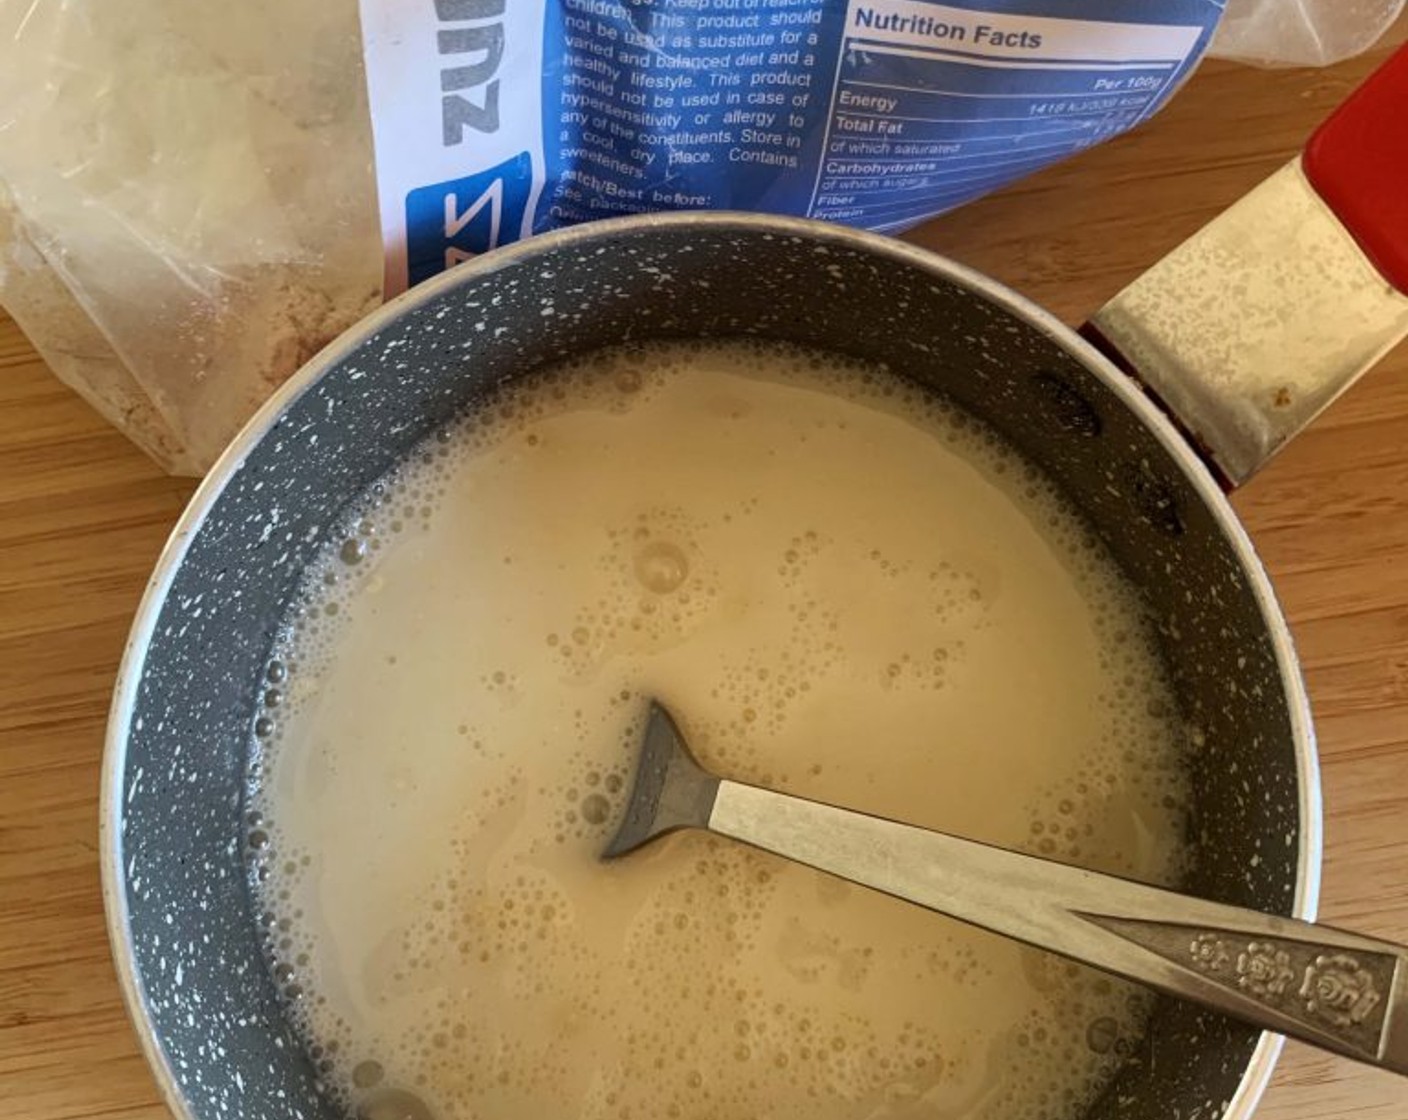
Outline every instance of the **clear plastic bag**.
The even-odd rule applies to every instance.
[[[357,0],[248,0],[232,5],[191,4],[188,0],[128,0],[120,4],[0,0],[0,299],[55,370],[169,471],[201,473],[268,394],[315,351],[380,302],[383,262]],[[1225,56],[1279,64],[1328,63],[1369,45],[1400,10],[1403,0],[1230,0],[1216,48]]]
[[[1327,66],[1359,54],[1370,48],[1402,12],[1405,0],[1227,0],[1222,22],[1209,53],[1213,56],[1264,66]]]
[[[216,6],[171,0],[130,0],[121,4],[77,4],[0,0],[0,299],[54,369],[168,470],[189,475],[203,471],[268,393],[314,352],[379,302],[382,268],[355,2],[256,0]]]

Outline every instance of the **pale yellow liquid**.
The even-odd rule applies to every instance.
[[[361,540],[325,563],[283,656],[290,667],[254,806],[279,978],[296,984],[303,1024],[344,1100],[366,1099],[358,1085],[403,1086],[447,1118],[912,1118],[1077,1116],[1137,1039],[1148,1002],[1130,987],[908,905],[706,834],[678,834],[611,866],[596,860],[623,803],[645,696],[667,700],[709,766],[743,780],[1158,882],[1178,874],[1186,796],[1172,702],[1132,593],[1079,523],[1025,464],[963,418],[879,371],[806,351],[725,343],[642,347],[582,361],[506,399],[490,419],[429,444],[361,517]]]

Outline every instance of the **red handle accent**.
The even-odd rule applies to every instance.
[[[1379,271],[1399,290],[1408,294],[1408,47],[1401,48],[1322,124],[1310,140],[1303,155],[1303,167],[1312,187],[1335,213]]]

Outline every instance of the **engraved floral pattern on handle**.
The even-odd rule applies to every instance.
[[[1230,954],[1224,941],[1214,933],[1199,933],[1192,941],[1189,947],[1189,953],[1194,965],[1203,971],[1220,972],[1230,960]]]
[[[1249,943],[1238,955],[1235,964],[1239,987],[1263,998],[1283,995],[1296,978],[1296,972],[1291,966],[1290,954],[1271,943],[1254,941]]]
[[[1224,928],[1103,914],[1081,914],[1086,920],[1181,968],[1171,979],[1151,974],[1152,983],[1179,996],[1186,992],[1218,1009],[1269,1029],[1296,1036],[1408,1075],[1408,983],[1399,996],[1399,978],[1408,979],[1408,953],[1391,944],[1270,917],[1260,919],[1268,928]],[[1254,927],[1241,911],[1230,915]]]
[[[1355,958],[1345,954],[1318,955],[1306,968],[1299,994],[1305,1001],[1307,1011],[1341,1028],[1361,1023],[1373,1010],[1382,998],[1370,973]]]

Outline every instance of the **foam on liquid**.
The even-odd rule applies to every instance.
[[[624,803],[645,696],[667,700],[705,763],[728,776],[1156,882],[1177,878],[1187,800],[1173,702],[1132,593],[1085,528],[1030,467],[963,415],[874,367],[801,349],[745,342],[647,344],[588,356],[543,375],[433,441],[372,491],[309,580],[273,663],[251,763],[250,860],[273,968],[332,1092],[365,1115],[459,1118],[909,1118],[1078,1116],[1137,1040],[1149,1003],[1135,988],[866,890],[706,834],[678,834],[611,866],[596,861]]]

